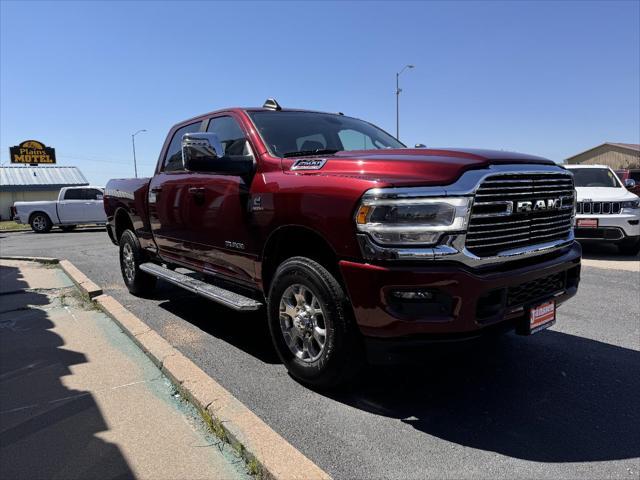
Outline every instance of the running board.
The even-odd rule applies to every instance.
[[[140,265],[140,270],[160,278],[187,290],[211,300],[238,311],[249,311],[258,310],[262,305],[262,303],[234,292],[221,288],[183,274],[168,269],[153,263],[144,263]]]

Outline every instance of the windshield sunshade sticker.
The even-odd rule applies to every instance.
[[[290,170],[319,170],[324,166],[328,159],[301,159],[295,161]]]

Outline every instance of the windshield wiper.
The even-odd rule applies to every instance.
[[[283,157],[287,158],[288,157],[308,156],[317,155],[334,154],[340,150],[334,149],[316,149],[318,150],[313,150],[295,151],[284,153]]]

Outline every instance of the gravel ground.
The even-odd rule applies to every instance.
[[[264,314],[238,314],[163,283],[153,298],[145,299],[130,296],[122,284],[115,247],[102,229],[83,229],[75,232],[38,235],[30,232],[0,233],[0,254],[53,256],[68,259],[211,375],[302,452],[337,479],[374,478],[639,478],[640,468],[640,276],[634,268],[614,269],[618,262],[638,262],[638,258],[618,257],[615,251],[591,247],[585,256],[593,260],[584,266],[579,294],[559,310],[558,323],[548,331],[531,337],[507,336],[494,343],[473,344],[429,353],[410,366],[369,368],[348,391],[329,395],[312,391],[291,380],[271,347]]]

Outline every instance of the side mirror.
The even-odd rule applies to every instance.
[[[239,155],[225,156],[222,144],[215,133],[202,132],[184,134],[182,138],[182,156],[184,168],[189,171],[198,172],[207,172],[216,173],[224,175],[235,175],[242,176],[252,173],[254,169],[254,159],[252,155]]]
[[[629,179],[626,179],[624,183],[625,187],[629,189],[634,188],[636,185],[636,181],[633,179]]]
[[[426,145],[421,143],[417,143],[414,148],[427,148]]]
[[[181,141],[183,166],[187,171],[207,172],[216,170],[216,163],[223,155],[223,147],[218,137],[215,133],[201,132],[189,133],[184,134]]]

